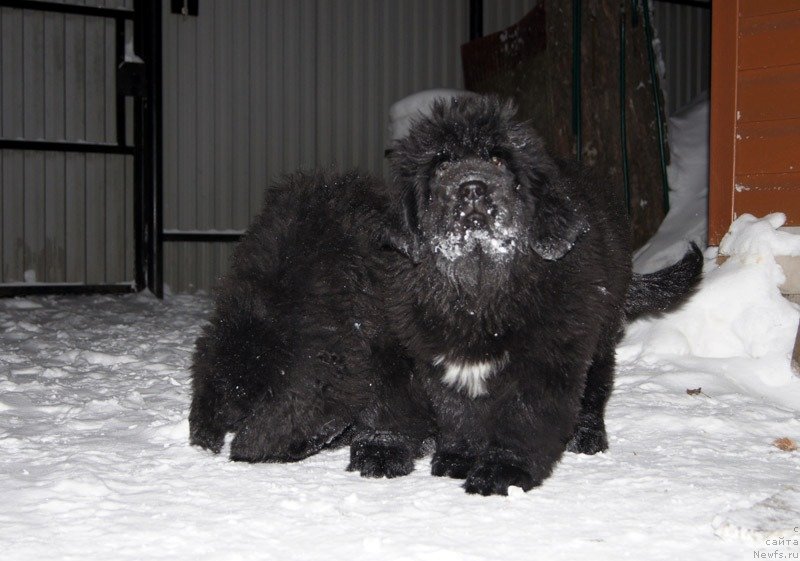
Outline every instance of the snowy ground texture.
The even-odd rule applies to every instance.
[[[455,480],[430,477],[428,458],[420,461],[413,475],[395,480],[369,480],[345,471],[347,450],[330,451],[294,465],[236,464],[188,446],[189,365],[193,342],[211,304],[205,297],[171,296],[161,303],[149,296],[48,298],[0,300],[0,546],[4,559],[320,559],[448,560],[609,559],[753,559],[754,551],[781,552],[789,559],[800,556],[800,453],[778,449],[772,441],[783,436],[800,442],[800,379],[791,374],[788,361],[799,311],[777,294],[781,274],[770,254],[776,243],[756,244],[746,233],[761,229],[756,239],[775,238],[773,219],[745,224],[727,246],[734,257],[707,273],[704,288],[689,307],[669,318],[635,323],[618,352],[620,363],[617,387],[608,408],[609,452],[592,457],[567,454],[545,485],[526,494],[514,487],[509,497],[468,497]],[[777,249],[800,252],[800,245],[781,239]]]

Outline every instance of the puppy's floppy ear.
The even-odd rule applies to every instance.
[[[413,188],[406,188],[401,198],[393,225],[386,230],[383,241],[384,245],[400,253],[410,259],[415,265],[420,263],[422,258],[422,252],[418,226],[416,196]]]
[[[554,193],[551,186],[547,192],[538,197],[536,212],[531,229],[531,247],[539,256],[546,260],[554,261],[562,258],[571,250],[580,236],[589,231],[589,225],[586,219],[566,194]]]

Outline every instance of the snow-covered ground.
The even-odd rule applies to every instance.
[[[543,486],[526,494],[515,487],[509,497],[468,497],[455,480],[430,477],[428,459],[421,460],[412,476],[393,480],[369,480],[345,471],[347,450],[331,451],[291,465],[235,463],[188,446],[189,365],[193,342],[211,304],[202,296],[168,296],[163,303],[149,296],[29,298],[0,301],[0,548],[4,559],[298,559],[466,560],[593,559],[753,559],[755,550],[800,555],[800,547],[784,540],[800,540],[800,453],[780,450],[772,441],[783,436],[800,442],[800,379],[791,374],[788,360],[799,311],[776,294],[780,275],[766,248],[759,259],[735,255],[720,268],[709,272],[705,286],[686,310],[667,318],[635,323],[619,350],[620,366],[616,390],[608,407],[609,452],[592,457],[568,454]],[[783,537],[784,546],[772,546],[765,540]],[[762,220],[763,237],[775,234]]]
[[[54,297],[0,300],[0,554],[7,560],[69,559],[304,560],[569,560],[800,559],[800,452],[791,449],[800,439],[800,378],[791,373],[789,358],[800,312],[778,294],[783,275],[772,254],[800,254],[800,237],[777,232],[779,214],[760,221],[743,216],[721,248],[731,257],[718,268],[711,249],[702,289],[685,309],[666,318],[635,322],[618,350],[619,367],[616,388],[608,407],[609,452],[592,457],[568,454],[543,486],[526,494],[514,487],[508,497],[467,496],[457,481],[429,476],[429,459],[422,459],[409,477],[392,480],[369,480],[345,471],[348,450],[329,451],[296,464],[240,464],[188,446],[189,363],[195,339],[212,303],[204,296],[170,295],[163,302],[145,295],[117,297]],[[688,198],[673,204],[673,220],[638,257],[644,270],[683,252],[686,238],[705,230],[697,224],[704,195],[679,188],[687,181],[703,188],[701,162],[687,178],[671,170],[673,185]]]

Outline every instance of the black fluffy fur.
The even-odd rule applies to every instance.
[[[409,474],[430,436],[435,443],[432,474],[463,479],[468,493],[505,494],[511,484],[530,490],[547,477],[565,450],[591,454],[607,449],[603,410],[613,386],[614,352],[627,319],[673,309],[689,297],[700,277],[702,257],[695,247],[677,265],[649,275],[632,275],[627,218],[610,185],[595,181],[579,169],[553,163],[533,129],[514,119],[514,108],[493,98],[473,98],[435,105],[432,117],[421,119],[392,150],[393,187],[362,176],[297,175],[268,190],[264,208],[235,252],[232,270],[217,291],[215,312],[197,343],[193,367],[193,397],[190,415],[191,443],[219,453],[227,432],[234,432],[230,458],[250,462],[299,460],[327,446],[351,444],[350,469],[370,477],[394,477]],[[463,364],[491,363],[494,369],[483,381],[467,376],[444,383],[445,369],[455,372]]]

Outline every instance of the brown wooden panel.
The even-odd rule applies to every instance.
[[[791,172],[800,169],[800,119],[781,120],[746,123],[740,123],[736,134],[736,157],[735,168],[736,174],[775,173]]]
[[[800,10],[800,0],[740,0],[739,9],[740,16],[745,17],[756,16],[784,12],[796,10]]]
[[[784,212],[787,216],[787,226],[800,226],[800,172],[782,174],[761,174],[736,177],[736,190],[734,196],[734,213],[737,217],[747,212],[759,217],[772,212]]]
[[[783,67],[752,69],[739,71],[738,106],[739,123],[768,120],[800,118],[800,65]]]
[[[741,18],[739,24],[738,65],[739,69],[800,64],[800,10],[753,17]],[[719,8],[715,5],[715,10]]]
[[[736,44],[738,32],[738,0],[715,3],[712,13],[712,52],[711,97],[709,216],[709,245],[717,245],[730,226],[733,213],[733,181],[737,88],[737,49],[732,46]]]

